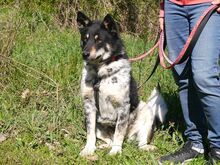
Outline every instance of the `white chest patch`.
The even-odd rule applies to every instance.
[[[106,66],[101,67],[98,73],[102,78],[100,82],[99,89],[99,103],[98,122],[105,124],[112,125],[116,123],[118,111],[120,108],[124,106],[124,104],[129,102],[129,98],[130,76],[130,67],[129,63],[125,60],[120,60],[115,62],[114,62]]]

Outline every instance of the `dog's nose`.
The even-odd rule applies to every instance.
[[[87,51],[83,51],[83,56],[84,58],[88,58],[90,54],[91,53]]]

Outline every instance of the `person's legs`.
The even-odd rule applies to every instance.
[[[192,52],[191,59],[192,74],[193,80],[193,85],[196,90],[196,93],[201,103],[202,107],[202,111],[204,111],[207,119],[208,127],[208,139],[210,143],[210,148],[216,148],[220,149],[220,82],[219,78],[220,70],[219,64],[220,50],[220,15],[216,11],[210,18],[199,37],[194,48]],[[186,6],[192,16],[190,20],[191,30],[201,14],[210,4],[204,4],[190,6]],[[197,118],[196,114],[193,115]],[[199,127],[203,127],[199,125]]]
[[[188,60],[181,64],[176,65],[173,70],[174,77],[179,88],[179,94],[184,118],[186,125],[185,135],[189,140],[193,142],[193,146],[197,148],[202,149],[201,152],[203,152],[203,143],[202,145],[203,137],[201,136],[205,136],[206,132],[204,128],[206,124],[205,123],[205,117],[203,112],[197,95],[195,90],[193,86],[190,62],[190,58]],[[182,49],[189,35],[190,31],[190,26],[189,17],[187,9],[183,6],[179,6],[168,1],[165,1],[165,22],[166,38],[169,56],[172,60],[176,59],[176,58]],[[201,126],[202,123],[202,128]]]
[[[220,156],[217,152],[219,148],[220,136],[220,93],[219,70],[220,42],[220,33],[218,32],[220,28],[220,16],[216,12],[210,19],[200,36],[192,52],[192,54],[188,61],[182,64],[176,65],[173,70],[175,79],[179,87],[179,93],[184,117],[186,124],[186,129],[185,134],[189,141],[178,151],[167,156],[162,157],[159,162],[172,161],[176,163],[185,161],[198,156],[198,152],[203,153],[203,139],[206,135],[207,128],[206,120],[208,123],[208,139],[210,140],[211,146],[214,150],[210,153],[214,153],[212,157],[216,159]],[[178,6],[166,0],[165,3],[165,26],[169,56],[171,59],[175,59],[183,47],[189,34],[199,17],[210,4],[203,4],[187,6]]]

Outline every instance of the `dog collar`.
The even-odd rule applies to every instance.
[[[107,65],[111,63],[112,62],[117,61],[125,56],[122,54],[118,55],[115,55],[117,56],[113,55],[104,61]]]

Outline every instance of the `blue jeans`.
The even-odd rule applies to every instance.
[[[186,125],[186,129],[184,133],[188,140],[192,141],[194,146],[200,149],[204,149],[203,143],[203,139],[208,138],[211,148],[220,148],[220,82],[219,78],[220,70],[219,64],[220,50],[220,15],[216,11],[211,17],[199,37],[197,42],[194,47],[189,58],[183,63],[176,65],[173,70],[174,77],[179,89],[179,94],[184,118]],[[174,60],[180,52],[187,39],[192,29],[201,15],[211,4],[207,3],[198,4],[194,5],[182,6],[177,5],[167,0],[165,0],[165,28],[168,51],[170,59]]]

